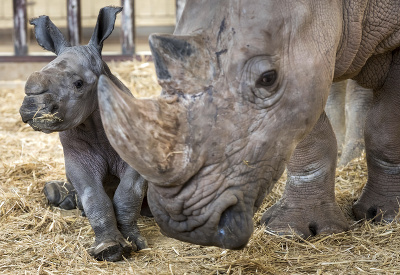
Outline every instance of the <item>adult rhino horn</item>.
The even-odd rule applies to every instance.
[[[207,87],[210,83],[215,73],[214,66],[215,63],[208,50],[209,47],[205,46],[205,41],[201,35],[182,35],[160,34],[152,34],[149,38],[149,42],[152,53],[158,79],[161,86],[166,90],[179,90],[185,93],[190,93],[192,84],[196,82],[196,87]],[[174,84],[179,83],[179,86]],[[186,83],[187,85],[182,85]]]
[[[144,177],[152,183],[174,186],[186,181],[196,167],[200,167],[201,163],[194,164],[190,160],[194,157],[190,145],[186,144],[187,122],[186,108],[182,104],[161,98],[153,99],[137,99],[119,89],[108,77],[103,75],[99,78],[98,87],[98,97],[102,121],[110,143],[121,157]]]

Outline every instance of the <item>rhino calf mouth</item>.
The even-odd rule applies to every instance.
[[[43,123],[49,123],[62,122],[63,120],[56,115],[59,113],[50,114],[52,113],[45,113],[47,114],[43,114],[39,117],[35,117],[31,120],[36,121]]]
[[[20,108],[20,114],[23,122],[28,124],[36,131],[41,131],[47,133],[51,133],[50,129],[54,129],[56,125],[62,123],[63,119],[60,117],[59,108],[58,104],[55,103],[52,95],[45,93],[47,94],[38,94],[43,96],[43,98],[37,98],[36,99],[37,95],[31,96],[26,96]]]
[[[26,122],[36,131],[41,131],[47,133],[53,132],[48,130],[47,129],[53,126],[58,123],[63,122],[61,118],[56,115],[59,113],[44,113],[39,116],[35,116],[31,119],[27,121]]]

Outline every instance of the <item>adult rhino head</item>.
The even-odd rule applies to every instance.
[[[162,93],[156,99],[135,99],[126,95],[104,76],[99,79],[99,102],[104,125],[110,141],[122,157],[150,182],[148,198],[152,213],[164,234],[181,240],[203,245],[213,245],[233,249],[245,247],[253,231],[253,215],[260,205],[265,195],[281,175],[296,146],[313,127],[323,111],[333,77],[336,51],[339,44],[342,20],[339,15],[340,5],[334,1],[323,5],[318,1],[188,1],[174,35],[151,35],[150,44]]]

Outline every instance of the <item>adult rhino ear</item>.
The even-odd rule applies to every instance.
[[[38,43],[41,47],[58,55],[67,47],[71,46],[69,42],[65,38],[59,29],[53,23],[48,16],[41,16],[30,20],[30,24],[34,26],[35,36]]]
[[[107,39],[112,32],[113,31],[116,18],[117,14],[122,11],[122,7],[113,7],[109,6],[101,9],[98,16],[96,26],[93,34],[88,44],[93,46],[97,49],[99,53],[101,53],[103,45],[104,40]]]

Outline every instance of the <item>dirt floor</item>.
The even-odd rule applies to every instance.
[[[59,142],[57,134],[46,134],[35,132],[28,126],[22,123],[18,111],[23,98],[23,82],[0,82],[0,274],[365,274],[391,274],[400,273],[400,227],[397,223],[387,224],[373,224],[366,222],[357,223],[352,220],[351,206],[359,195],[362,187],[366,181],[366,166],[363,159],[356,160],[346,167],[338,169],[336,193],[338,202],[348,218],[351,228],[348,232],[327,236],[319,236],[305,240],[275,235],[260,227],[259,223],[262,213],[278,199],[282,193],[284,178],[278,183],[254,218],[255,231],[249,243],[243,250],[233,251],[184,243],[161,235],[155,222],[148,218],[141,218],[139,222],[142,233],[148,240],[149,249],[133,253],[128,258],[116,263],[94,261],[86,252],[94,240],[94,234],[86,218],[82,217],[78,211],[64,211],[48,206],[42,192],[43,185],[48,180],[65,180],[62,148]],[[112,68],[131,88],[137,96],[149,96],[158,90],[151,64],[130,62],[121,64],[112,64]]]

